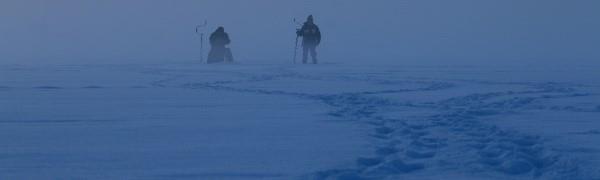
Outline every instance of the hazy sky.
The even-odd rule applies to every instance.
[[[0,63],[96,63],[189,62],[199,59],[200,38],[194,32],[194,27],[206,19],[210,26],[205,30],[210,33],[219,25],[225,26],[233,41],[232,48],[237,59],[243,62],[289,62],[293,54],[295,25],[291,22],[294,17],[304,20],[308,14],[315,14],[316,22],[322,29],[324,38],[320,51],[321,59],[327,62],[362,61],[407,63],[412,62],[447,63],[472,63],[491,64],[509,62],[547,63],[552,62],[600,62],[600,1],[596,0],[390,0],[308,0],[304,1],[292,0],[0,0]]]

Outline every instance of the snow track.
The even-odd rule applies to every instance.
[[[372,153],[355,158],[355,165],[334,167],[305,175],[299,179],[438,179],[442,178],[465,179],[558,179],[577,180],[600,179],[600,173],[596,167],[600,161],[587,161],[580,159],[586,156],[575,156],[561,148],[569,144],[548,144],[548,138],[532,132],[525,132],[497,125],[495,121],[522,114],[557,112],[569,114],[588,113],[597,116],[600,112],[600,103],[582,103],[578,100],[598,98],[596,85],[585,84],[548,82],[544,81],[514,82],[495,80],[435,77],[414,75],[409,72],[374,72],[368,69],[352,68],[330,73],[330,69],[319,67],[312,68],[282,66],[252,67],[241,67],[217,66],[213,69],[198,70],[193,67],[176,67],[147,68],[130,67],[125,70],[155,77],[145,85],[128,85],[129,88],[173,88],[191,91],[197,90],[288,97],[317,102],[330,107],[326,115],[345,123],[356,123],[371,129],[367,134]],[[42,91],[55,91],[68,90],[69,86],[51,85],[40,85],[29,88]],[[569,133],[574,136],[598,136],[600,128]],[[77,87],[86,90],[99,90],[112,88],[106,85],[89,85]],[[23,87],[11,85],[0,87],[0,91],[12,91]],[[7,120],[0,124],[19,123],[49,123],[33,121],[20,122]],[[600,151],[591,150],[588,157],[600,157]],[[68,121],[52,123],[81,123],[77,120]],[[284,175],[261,177],[278,179]],[[566,103],[562,101],[575,101],[578,103]],[[189,178],[197,177],[192,174]]]
[[[335,108],[328,115],[341,119],[359,122],[373,127],[372,135],[374,154],[370,157],[356,157],[356,168],[323,170],[307,176],[312,179],[393,179],[426,172],[449,171],[467,174],[472,178],[494,178],[503,179],[507,178],[577,179],[592,179],[593,169],[582,167],[581,162],[544,145],[544,139],[537,136],[503,129],[485,122],[485,118],[506,116],[524,109],[563,110],[600,112],[598,109],[589,109],[542,106],[539,102],[568,98],[591,96],[593,94],[578,92],[572,84],[549,83],[508,83],[488,81],[469,81],[465,80],[447,81],[438,80],[418,81],[413,79],[399,80],[340,77],[318,77],[297,73],[287,69],[278,69],[282,73],[267,75],[251,76],[244,80],[183,84],[183,88],[221,90],[258,94],[291,96],[319,101]],[[235,84],[263,82],[267,83],[278,79],[315,80],[324,83],[330,81],[365,82],[375,85],[380,84],[399,84],[397,88],[372,91],[363,91],[346,93],[311,94],[292,90],[283,90],[264,88],[250,88],[236,87]],[[517,86],[516,90],[497,91],[450,97],[434,102],[415,102],[399,101],[384,97],[389,94],[400,94],[410,92],[444,91],[465,84],[473,84],[478,86],[497,85]],[[394,109],[421,109],[429,111],[426,115],[407,118],[401,116],[385,115]],[[406,84],[418,85],[414,88],[401,88]]]

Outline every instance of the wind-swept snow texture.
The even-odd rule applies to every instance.
[[[599,179],[600,155],[600,83],[597,68],[542,68],[536,69],[415,66],[359,66],[336,64],[312,66],[264,65],[164,65],[143,65],[5,66],[0,69],[0,143],[0,179],[300,179]]]

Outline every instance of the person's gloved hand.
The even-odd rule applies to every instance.
[[[302,36],[302,34],[301,30],[297,30],[296,32],[297,36]]]

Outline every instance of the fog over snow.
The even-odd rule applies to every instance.
[[[180,0],[173,1],[157,0],[1,0],[0,8],[0,63],[51,64],[74,63],[78,64],[99,63],[147,63],[192,62],[199,59],[199,39],[193,28],[207,19],[209,26],[206,31],[211,32],[219,25],[225,26],[233,41],[232,48],[238,60],[244,63],[288,63],[292,57],[295,25],[291,22],[294,17],[304,20],[307,15],[314,14],[317,24],[321,26],[324,38],[320,51],[323,62],[363,62],[367,63],[390,62],[404,64],[500,65],[575,64],[598,64],[600,39],[600,21],[599,0],[577,0],[569,1],[557,0],[535,1],[510,0],[498,1],[460,0],[380,0],[376,1],[314,0],[293,1],[287,0]]]
[[[302,1],[280,0],[0,0],[0,179],[217,179],[221,180],[260,179],[272,180],[289,179],[334,180],[364,179],[371,180],[387,179],[436,180],[440,179],[489,180],[581,180],[600,179],[600,50],[600,0],[494,0],[310,0]],[[203,32],[209,33],[223,25],[231,38],[236,63],[206,64],[200,61],[200,39],[194,28],[206,20],[209,26]],[[319,49],[319,64],[292,64],[297,25],[291,20],[302,21],[312,13],[324,36]],[[224,55],[228,52],[224,45],[216,49]]]

